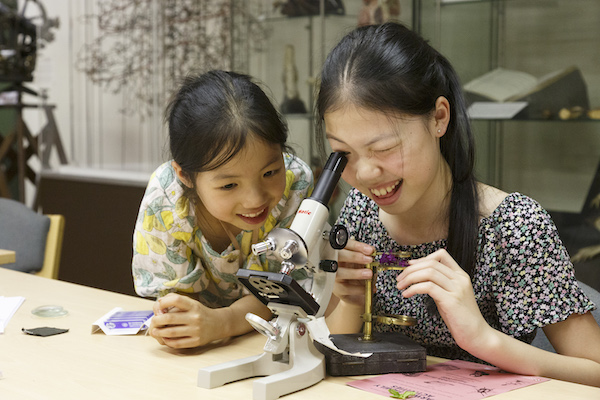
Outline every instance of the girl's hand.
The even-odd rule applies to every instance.
[[[169,294],[157,300],[153,308],[154,314],[150,328],[150,334],[161,344],[174,348],[190,348],[200,346],[211,342],[221,337],[219,329],[223,325],[217,317],[217,310],[208,308],[197,301],[188,297],[173,293]]]
[[[372,253],[376,250],[371,246],[350,238],[345,248],[339,251],[338,256],[339,267],[336,276],[333,294],[342,301],[357,306],[364,306],[364,299],[365,291],[364,280],[372,278],[372,270],[365,268],[365,265],[373,261]]]
[[[481,343],[485,338],[485,332],[491,328],[483,318],[475,299],[470,277],[456,262],[444,248],[420,259],[410,260],[409,265],[397,278],[397,288],[405,291],[401,294],[407,298],[417,294],[427,294],[434,299],[441,316],[448,327],[454,339],[460,347],[467,351],[474,346],[485,345]]]

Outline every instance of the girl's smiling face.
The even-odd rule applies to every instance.
[[[429,198],[429,194],[436,193],[447,185],[438,185],[445,182],[447,177],[444,172],[447,166],[440,152],[439,138],[444,134],[447,124],[447,101],[443,97],[442,111],[435,110],[431,116],[392,116],[386,113],[370,110],[349,105],[324,114],[327,138],[333,151],[347,152],[348,163],[342,175],[344,180],[377,203],[381,209],[390,214],[398,214],[413,210]]]
[[[196,173],[195,185],[196,191],[202,205],[212,216],[226,224],[232,225],[243,230],[253,230],[259,228],[266,220],[270,212],[279,202],[285,189],[286,179],[286,173],[281,146],[260,140],[251,135],[248,139],[244,148],[229,161],[225,164],[213,170]],[[182,176],[178,174],[180,178],[186,185],[191,186]]]

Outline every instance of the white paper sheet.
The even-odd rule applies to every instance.
[[[311,319],[307,324],[308,329],[312,339],[337,352],[344,355],[348,355],[365,358],[370,357],[373,353],[351,353],[338,348],[332,341],[330,338],[330,332],[327,326],[323,317],[315,319]]]
[[[25,300],[25,298],[20,296],[12,297],[8,297],[0,296],[0,334],[4,333],[5,328],[14,314]]]
[[[529,104],[526,102],[508,102],[504,103],[488,102],[475,102],[468,108],[468,114],[471,119],[483,119],[487,120],[500,119],[512,119],[523,109]]]

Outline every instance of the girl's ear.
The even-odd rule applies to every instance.
[[[171,160],[171,164],[174,169],[176,174],[180,181],[184,183],[187,187],[192,188],[193,188],[193,184],[192,183],[187,175],[180,166],[180,165],[173,160],[172,162]]]
[[[435,125],[434,130],[435,136],[439,137],[443,136],[446,132],[449,123],[450,117],[450,106],[448,101],[445,97],[441,96],[436,99],[434,115]]]

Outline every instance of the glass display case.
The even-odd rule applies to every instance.
[[[260,80],[265,86],[273,101],[284,115],[289,125],[291,143],[299,156],[316,167],[322,164],[317,155],[314,140],[313,104],[315,87],[320,69],[328,53],[346,33],[358,26],[360,18],[364,18],[368,2],[352,0],[310,0],[306,1],[258,1],[236,1],[233,18],[238,20],[233,25],[255,26],[247,31],[260,31],[260,37],[250,38],[243,34],[235,39],[238,47],[233,49],[234,69],[247,73]],[[383,3],[393,3],[397,5],[397,15],[387,16],[388,20],[397,20],[411,26],[413,0],[398,0],[389,2],[370,2],[376,5]],[[294,9],[293,4],[312,5],[303,9],[299,6]],[[296,95],[298,102],[289,101]]]
[[[600,152],[600,120],[588,117],[586,111],[600,107],[600,67],[598,63],[600,28],[596,20],[600,12],[600,2],[589,0],[415,0],[415,28],[452,62],[465,86],[490,71],[497,69],[522,72],[540,80],[548,75],[574,67],[579,70],[588,92],[582,95],[583,113],[576,118],[560,119],[557,110],[546,116],[518,117],[510,119],[474,119],[480,148],[478,168],[482,179],[508,190],[518,190],[533,195],[548,209],[573,212],[580,212],[596,171]],[[549,94],[559,103],[558,109],[569,108],[569,102],[564,100],[565,107],[559,106],[566,94],[560,91]]]
[[[483,100],[466,90],[474,84],[490,78],[489,71],[525,74],[531,80],[518,83],[517,75],[510,81],[503,81],[491,90],[499,92],[513,84],[524,93],[529,85],[531,96],[513,96],[509,102],[523,100],[527,103],[526,110],[515,115],[483,116],[471,109],[478,148],[477,171],[480,179],[509,192],[518,191],[534,198],[551,213],[578,271],[582,271],[591,285],[600,287],[600,230],[600,203],[596,198],[600,193],[600,69],[599,23],[600,2],[593,0],[414,0],[415,28],[452,62],[461,78],[469,101]],[[497,110],[505,107],[507,102],[492,101],[491,106]]]

